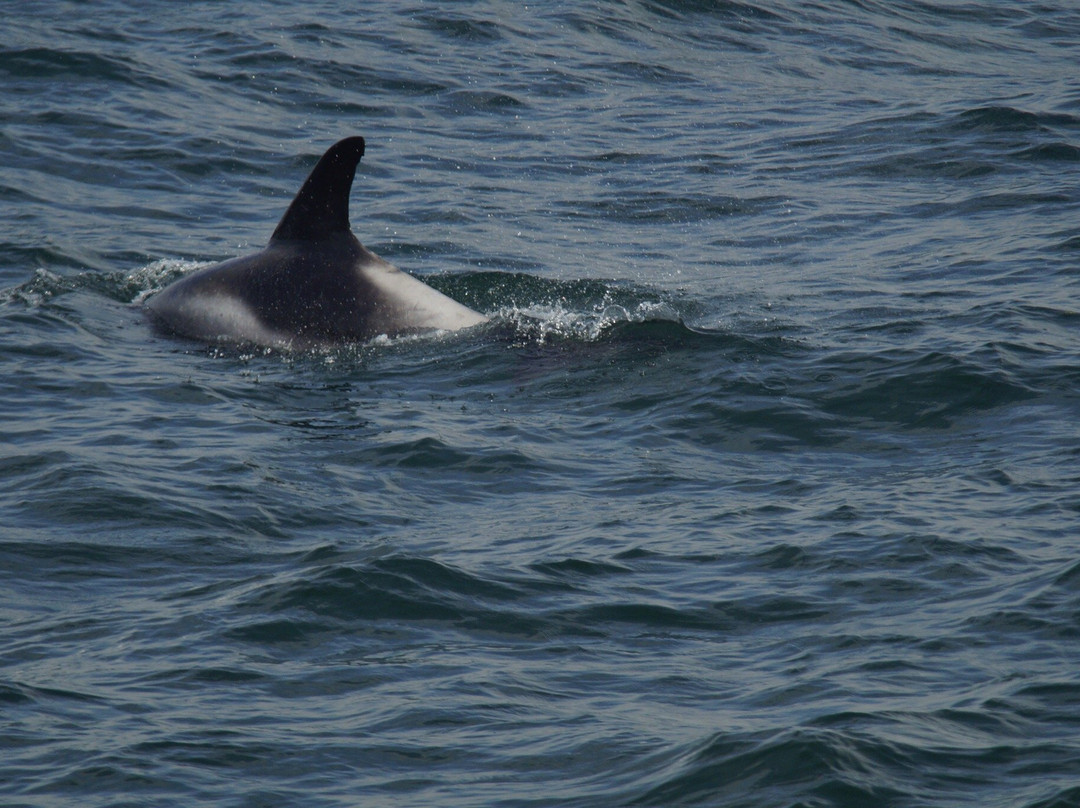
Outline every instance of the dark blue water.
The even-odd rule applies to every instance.
[[[21,3],[5,10],[0,45],[0,793],[4,805],[33,806],[1080,806],[1080,18],[1073,2],[723,2],[633,0],[583,3]],[[368,139],[352,199],[353,230],[368,247],[494,320],[469,334],[390,340],[311,354],[209,347],[156,334],[139,304],[184,271],[261,248],[310,167],[330,142],[355,133]]]

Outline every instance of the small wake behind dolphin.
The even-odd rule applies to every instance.
[[[367,250],[350,231],[349,198],[356,168],[366,146],[363,137],[349,137],[331,146],[312,170],[282,218],[263,251],[211,266],[179,279],[145,303],[157,324],[168,333],[208,342],[252,344],[270,347],[303,349],[366,341],[381,335],[396,336],[435,331],[455,331],[487,322],[489,318],[460,304]]]

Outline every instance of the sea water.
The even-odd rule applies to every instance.
[[[145,3],[9,2],[0,42],[0,794],[8,806],[1067,806],[1080,804],[1080,13],[1071,2],[609,0],[589,2]],[[196,344],[154,332],[139,304],[193,268],[260,249],[320,153],[349,134],[368,139],[352,195],[352,229],[369,248],[493,320],[478,329],[306,353]]]

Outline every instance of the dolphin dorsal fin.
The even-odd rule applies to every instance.
[[[351,233],[349,218],[349,197],[357,166],[366,149],[363,137],[351,137],[339,141],[329,148],[312,170],[271,236],[271,241],[282,240],[316,241],[344,233]]]

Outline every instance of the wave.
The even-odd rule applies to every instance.
[[[562,340],[590,342],[613,339],[619,325],[658,322],[673,324],[684,337],[696,333],[683,323],[683,308],[693,309],[692,305],[644,287],[601,280],[554,281],[522,273],[488,272],[468,272],[421,277],[426,283],[458,301],[491,315],[500,327],[510,329],[512,342],[527,344],[542,344]],[[20,303],[31,308],[49,307],[62,297],[87,290],[115,302],[137,305],[175,280],[204,266],[209,262],[162,258],[131,272],[106,273],[86,271],[65,275],[40,268],[29,280],[6,291],[8,303]]]
[[[1033,112],[1004,105],[991,105],[971,108],[949,118],[947,126],[959,132],[995,132],[999,133],[1022,132],[1052,133],[1062,126],[1073,130],[1080,125],[1080,116],[1062,113]]]
[[[457,630],[529,638],[615,638],[647,634],[676,632],[735,633],[755,630],[765,623],[820,620],[828,611],[827,605],[789,596],[758,596],[686,607],[650,602],[649,598],[592,603],[603,578],[625,575],[628,569],[617,563],[573,559],[533,565],[528,574],[493,578],[421,557],[390,556],[365,563],[337,563],[296,570],[262,585],[236,603],[234,625],[226,630],[229,640],[260,644],[309,642],[312,636],[341,631],[347,625],[364,632],[398,632],[433,624],[447,624]]]
[[[841,732],[809,728],[799,728],[772,734],[719,734],[672,766],[677,770],[643,794],[629,800],[629,804],[645,806],[692,805],[714,805],[759,807],[792,805],[810,799],[812,804],[843,805],[888,805],[908,794],[908,788],[897,782],[883,783],[883,775],[872,763],[873,747],[869,744],[856,742]]]
[[[160,78],[154,71],[139,66],[137,62],[123,56],[109,56],[94,52],[71,50],[61,50],[42,47],[0,50],[0,75],[6,75],[9,80],[40,82],[44,80],[53,81],[66,78],[91,79],[107,82],[115,82],[153,89],[169,88],[170,84]]]
[[[1029,399],[1046,386],[1077,371],[1059,363],[1052,352],[1031,352],[1021,341],[997,342],[958,354],[921,337],[906,347],[902,343],[917,322],[902,325],[896,347],[873,344],[858,352],[822,345],[823,335],[751,323],[732,327],[700,326],[694,322],[716,318],[702,301],[632,283],[594,279],[552,280],[525,273],[480,271],[428,276],[423,280],[449,296],[490,315],[494,322],[479,337],[445,343],[463,345],[505,365],[499,346],[554,351],[563,367],[588,366],[629,370],[666,356],[657,384],[674,384],[695,405],[682,409],[683,429],[699,419],[745,422],[746,418],[780,418],[785,411],[798,420],[808,415],[822,423],[890,422],[908,427],[942,427],[965,415]],[[76,327],[85,327],[84,314],[60,299],[82,292],[121,304],[138,306],[146,297],[204,263],[169,259],[154,262],[129,273],[78,272],[67,276],[39,269],[32,279],[8,291],[8,316],[56,317]],[[1070,311],[1018,302],[1009,308],[980,306],[960,315],[996,332],[1032,321],[1045,336],[1049,327],[1065,334],[1075,315]],[[315,353],[362,361],[392,344],[409,351],[411,345],[430,345],[430,338],[409,338]],[[879,331],[885,326],[865,324],[863,315],[838,326],[863,340],[866,330]],[[526,369],[517,364],[513,371],[517,377]]]
[[[1072,755],[1070,742],[1049,738],[1038,744],[1018,731],[1019,725],[999,703],[974,711],[952,709],[917,713],[894,711],[845,712],[826,714],[801,726],[770,731],[718,733],[686,750],[674,751],[660,760],[670,768],[654,777],[659,781],[643,794],[627,794],[627,805],[665,805],[786,806],[796,804],[848,805],[939,804],[967,804],[972,798],[972,783],[992,793],[1007,789],[1019,771],[1031,776],[1033,767],[1052,781]],[[1071,806],[1078,789],[1048,782],[1041,798],[1013,800],[1011,804],[1033,806]]]
[[[860,420],[888,421],[911,427],[947,426],[953,419],[976,411],[994,408],[1033,397],[1035,392],[1010,373],[985,367],[945,353],[931,352],[910,357],[881,355],[839,356],[829,357],[827,374],[842,372],[847,379],[841,383],[836,377],[827,389],[818,388],[815,397],[824,413]]]

